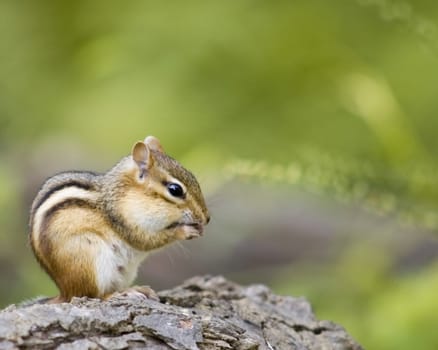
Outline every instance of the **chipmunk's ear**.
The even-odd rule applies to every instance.
[[[164,153],[163,147],[162,147],[160,142],[156,137],[152,136],[147,136],[144,141],[144,142],[148,147],[149,149],[160,152],[160,153]]]
[[[151,154],[150,149],[144,142],[140,141],[139,141],[133,146],[132,151],[132,157],[133,159],[137,164],[141,171],[140,170],[141,177],[142,177],[145,171],[150,168],[153,164],[153,158]]]

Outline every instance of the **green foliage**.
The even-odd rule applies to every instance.
[[[231,178],[237,177],[241,179],[252,180],[256,179],[260,183],[285,183],[303,188],[312,193],[330,197],[342,203],[346,203],[350,205],[360,205],[365,209],[378,215],[395,216],[401,223],[414,225],[433,230],[438,230],[438,215],[436,211],[436,205],[438,198],[436,183],[438,183],[437,169],[429,163],[416,162],[413,168],[403,165],[389,168],[377,163],[338,156],[334,156],[328,153],[307,147],[303,147],[290,154],[293,162],[285,165],[264,161],[255,161],[247,159],[235,159],[229,162],[224,170],[225,175]]]
[[[149,134],[158,136],[168,151],[197,173],[208,195],[215,193],[230,180],[256,180],[256,188],[271,183],[306,191],[348,208],[360,206],[402,225],[409,224],[413,232],[427,229],[435,232],[438,227],[438,165],[437,110],[438,4],[430,1],[379,0],[206,2],[194,0],[183,2],[135,1],[26,1],[3,0],[0,4],[0,272],[2,305],[41,293],[54,294],[54,287],[34,263],[26,243],[27,211],[41,181],[51,173],[73,167],[103,170],[129,151],[133,141]],[[304,263],[276,268],[277,287],[289,293],[303,292],[316,305],[319,315],[343,323],[367,348],[396,349],[436,348],[438,340],[432,326],[438,304],[434,297],[438,277],[436,264],[415,265],[410,273],[400,274],[395,267],[397,259],[388,244],[376,250],[381,241],[368,244],[355,243],[333,264]],[[284,283],[292,274],[295,283]]]

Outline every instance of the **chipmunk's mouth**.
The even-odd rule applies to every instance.
[[[190,239],[204,235],[203,234],[203,225],[197,222],[192,222],[188,223],[184,222],[175,222],[166,227],[166,229],[171,229],[180,228],[185,232],[186,238],[186,239]]]

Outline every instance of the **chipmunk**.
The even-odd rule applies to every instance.
[[[71,298],[84,296],[105,299],[128,288],[136,277],[138,267],[149,251],[161,247],[174,241],[190,239],[201,236],[205,225],[209,222],[210,218],[199,184],[194,175],[165,153],[158,139],[149,135],[143,142],[139,141],[133,146],[131,154],[120,161],[106,173],[71,171],[58,174],[46,180],[33,202],[30,217],[30,244],[36,259],[56,284],[61,294],[51,302],[69,302]],[[149,297],[154,294],[150,288],[133,287]]]

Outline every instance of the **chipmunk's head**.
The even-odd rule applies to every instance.
[[[157,138],[149,136],[143,141],[139,141],[133,146],[130,160],[130,170],[126,176],[129,183],[122,200],[122,214],[129,225],[150,236],[151,241],[156,240],[155,244],[159,244],[160,239],[163,245],[172,240],[190,239],[202,235],[204,226],[209,222],[210,218],[200,186],[194,175],[175,160],[166,154]]]

